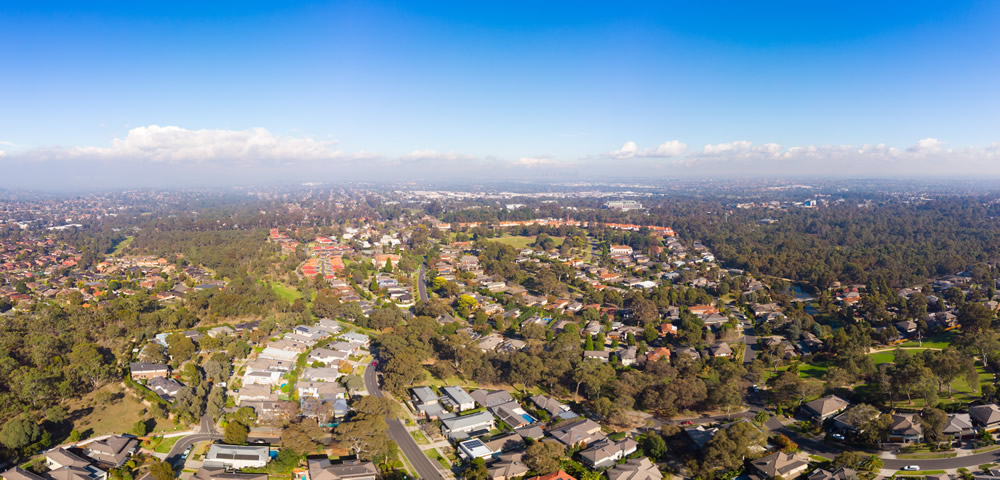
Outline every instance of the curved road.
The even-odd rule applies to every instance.
[[[183,466],[184,461],[180,457],[187,448],[199,442],[214,440],[220,440],[224,437],[217,433],[213,422],[210,416],[206,414],[201,419],[197,433],[186,436],[177,441],[171,449],[166,458],[167,462],[174,466],[175,469]]]
[[[401,422],[397,419],[387,419],[388,429],[388,435],[398,446],[411,465],[416,470],[418,478],[430,480],[444,480],[444,476],[440,472],[436,463],[429,458],[419,447]],[[376,368],[370,365],[365,371],[363,376],[366,388],[370,394],[380,398],[384,396],[380,389],[377,377]]]

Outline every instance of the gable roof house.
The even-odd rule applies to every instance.
[[[952,437],[957,440],[960,440],[974,437],[976,432],[970,414],[952,414],[948,416],[948,422],[942,430],[944,434]]]
[[[441,388],[441,389],[447,397],[442,399],[442,403],[452,407],[459,412],[475,408],[475,399],[460,386],[446,386]]]
[[[107,472],[96,467],[89,461],[64,448],[58,448],[45,453],[46,464],[49,469],[47,476],[53,480],[105,480],[107,477]]]
[[[975,425],[984,430],[991,431],[995,430],[1000,427],[1000,408],[995,404],[988,404],[969,407],[969,413]]]
[[[528,467],[522,463],[523,453],[519,452],[511,452],[511,453],[499,455],[495,461],[487,465],[487,472],[491,480],[511,480],[517,477],[521,477],[530,470]]]
[[[835,395],[830,395],[807,403],[803,405],[803,412],[810,417],[813,421],[822,422],[844,411],[851,404]]]
[[[817,469],[806,478],[809,480],[858,480],[860,478],[855,470],[844,467],[841,467],[833,472],[823,469]]]
[[[535,395],[529,398],[537,407],[546,411],[553,417],[557,417],[567,419],[572,418],[578,415],[571,411],[570,407],[554,399],[554,398],[543,395]]]
[[[165,377],[169,375],[169,366],[165,364],[142,362],[138,362],[136,363],[130,363],[130,375],[132,379],[149,379],[157,377]]]
[[[481,430],[489,430],[493,428],[494,424],[494,416],[487,412],[478,412],[473,414],[441,420],[442,426],[442,433],[451,438],[465,438],[469,433]]]
[[[762,457],[752,462],[752,467],[765,478],[770,478],[779,477],[789,479],[796,477],[805,471],[808,467],[808,462],[796,455],[783,452],[775,452],[775,453]]]
[[[588,419],[584,419],[564,424],[550,430],[548,434],[567,447],[571,447],[583,444],[588,444],[606,438],[601,432],[601,426],[592,420]]]
[[[662,474],[656,466],[646,457],[630,459],[623,464],[620,464],[606,471],[607,480],[662,480]]]
[[[904,443],[913,443],[922,441],[922,427],[916,414],[898,414],[892,416],[892,421],[888,438],[889,442]]]
[[[362,462],[358,460],[353,460],[345,461],[339,464],[331,464],[329,458],[309,458],[308,463],[309,478],[312,480],[376,480],[378,473],[377,469],[372,462]]]
[[[204,466],[211,467],[235,469],[252,468],[260,468],[265,466],[270,458],[269,456],[270,448],[267,446],[246,446],[232,445],[212,444],[205,456]]]
[[[491,392],[483,389],[477,389],[470,394],[478,404],[484,407],[490,408],[514,401],[514,400],[510,393],[504,390],[500,390]]]
[[[147,381],[147,387],[163,399],[167,401],[172,401],[173,399],[184,386],[172,378],[166,377],[155,377]]]
[[[593,469],[597,469],[612,465],[619,460],[637,451],[637,443],[631,439],[624,439],[618,442],[614,442],[608,439],[604,439],[590,444],[587,448],[579,453],[581,459]]]
[[[93,459],[116,468],[121,466],[138,448],[139,441],[135,438],[118,435],[114,435],[104,439],[95,441],[89,444],[83,453]]]

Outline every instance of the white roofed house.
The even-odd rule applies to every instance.
[[[482,411],[473,414],[445,419],[441,420],[442,426],[442,433],[451,438],[462,438],[467,437],[470,433],[478,431],[486,431],[491,430],[494,426],[494,416],[487,412]]]
[[[360,333],[352,332],[341,334],[340,339],[347,342],[357,344],[364,349],[368,349],[371,339],[366,335]]]
[[[473,397],[461,387],[457,386],[446,386],[441,389],[447,397],[445,400],[459,412],[475,408],[475,401]]]
[[[339,362],[348,360],[351,352],[322,348],[317,348],[310,352],[307,358],[311,362],[320,362],[330,366],[339,364]]]
[[[336,382],[339,377],[344,375],[336,368],[325,367],[321,368],[308,367],[304,369],[300,378],[310,381],[329,382]]]
[[[269,452],[270,450],[268,446],[242,446],[232,445],[212,444],[209,449],[205,457],[204,466],[209,467],[222,467],[232,469],[255,468],[260,468],[265,466],[269,460]]]
[[[243,385],[260,385],[275,386],[280,384],[282,373],[278,371],[268,370],[253,370],[245,373],[243,377]]]
[[[172,378],[166,377],[155,377],[148,380],[146,386],[152,391],[165,400],[170,401],[176,396],[183,387],[184,386]]]

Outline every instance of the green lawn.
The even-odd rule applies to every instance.
[[[886,363],[893,363],[895,358],[894,352],[889,351],[870,354],[875,365],[878,365]]]
[[[127,247],[131,244],[134,239],[134,236],[128,236],[116,245],[114,250],[111,255],[117,257],[122,255]]]
[[[937,470],[915,471],[903,471],[901,470],[897,472],[897,476],[904,477],[919,476],[938,475],[946,473],[944,470]]]
[[[913,347],[936,348],[943,349],[948,348],[956,335],[954,331],[946,331],[924,338],[921,344],[914,340],[908,341],[901,344],[902,347]]]
[[[430,442],[422,432],[418,430],[410,431],[410,434],[414,439],[418,445],[428,445]]]
[[[424,452],[430,459],[438,461],[442,466],[445,470],[450,470],[452,466],[447,459],[440,455],[440,453],[435,449],[424,450]]]
[[[498,237],[489,240],[491,240],[520,249],[526,248],[536,240],[534,236],[506,236]],[[555,246],[560,246],[564,239],[564,237],[552,237]]]
[[[811,378],[816,379],[820,379],[824,376],[831,365],[831,362],[819,362],[812,364],[799,364],[799,374],[800,378],[809,379]]]
[[[297,299],[303,296],[296,288],[277,283],[272,283],[271,286],[274,291],[282,298],[289,302],[292,302]]]

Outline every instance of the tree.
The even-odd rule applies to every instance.
[[[364,380],[359,375],[353,374],[349,374],[351,375],[346,375],[343,379],[344,386],[346,387],[351,395],[365,387]]]
[[[657,460],[660,460],[665,458],[668,452],[668,447],[664,438],[655,432],[648,432],[643,443],[643,447],[646,453],[651,457]]]
[[[240,422],[232,421],[226,425],[224,433],[224,442],[231,445],[241,445],[245,444],[249,433],[249,428]]]
[[[191,358],[196,349],[195,345],[191,339],[179,333],[172,333],[167,338],[168,347],[167,351],[172,360],[179,362]]]
[[[469,462],[469,468],[466,468],[464,472],[462,472],[462,477],[466,480],[489,480],[490,476],[490,472],[486,468],[486,461],[481,458],[477,458]]]
[[[175,475],[173,468],[170,464],[164,461],[158,461],[151,465],[149,472],[154,480],[173,480]]]
[[[135,435],[140,437],[145,436],[148,432],[148,423],[144,420],[139,420],[133,424],[131,432]]]
[[[948,416],[946,412],[936,408],[924,408],[920,414],[920,421],[926,441],[935,443],[944,441],[948,438],[943,434],[943,430],[948,421]]]
[[[744,459],[750,456],[756,450],[765,446],[767,441],[767,435],[763,428],[748,422],[738,422],[725,429],[718,431],[706,445],[704,451],[705,465],[711,468],[721,468],[727,470],[735,469],[743,464]]]
[[[545,475],[557,471],[559,467],[559,461],[565,452],[561,444],[550,440],[544,440],[535,442],[526,448],[524,459],[524,463],[538,475]]]
[[[41,430],[38,424],[24,416],[20,416],[6,423],[0,431],[0,442],[12,450],[19,450],[40,440],[41,436]]]
[[[383,457],[394,449],[395,445],[387,435],[388,426],[385,419],[393,416],[392,400],[370,396],[365,396],[356,401],[353,406],[356,415],[352,421],[339,424],[334,431],[334,437],[343,446],[363,460],[371,460]]]
[[[300,455],[312,453],[320,446],[319,440],[325,436],[325,432],[318,425],[315,420],[309,419],[305,419],[301,422],[290,425],[281,432],[281,445],[285,448],[289,449]],[[351,424],[355,422],[346,422],[341,425]]]

